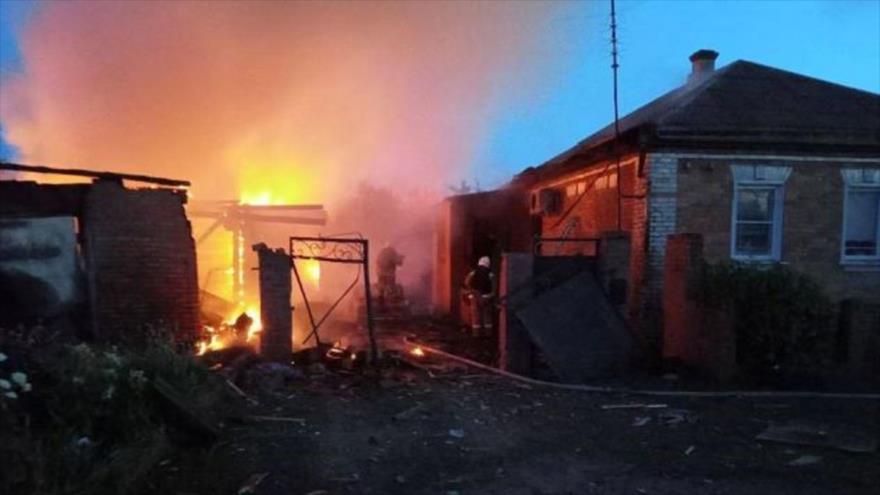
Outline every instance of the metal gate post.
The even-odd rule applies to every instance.
[[[369,266],[369,240],[363,240],[363,248],[364,254],[363,258],[365,278],[365,299],[366,311],[368,334],[370,343],[371,363],[375,365],[378,359],[378,352],[374,334],[374,325],[372,309],[371,284]]]

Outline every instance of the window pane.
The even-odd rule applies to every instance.
[[[878,203],[880,205],[880,191],[864,191],[850,190],[847,196],[846,213],[845,254],[855,256],[873,256],[877,254]]]
[[[771,255],[772,225],[769,223],[750,223],[748,224],[737,224],[736,229],[736,254],[743,255]]]
[[[737,209],[737,220],[764,221],[771,221],[773,216],[774,196],[775,191],[772,189],[746,189],[738,188]]]

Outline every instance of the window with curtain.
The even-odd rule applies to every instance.
[[[772,258],[776,250],[774,249],[780,228],[776,221],[778,207],[777,203],[781,196],[781,187],[761,187],[739,186],[736,192],[736,213],[734,233],[734,255],[740,257],[755,257]]]
[[[782,213],[784,193],[783,186],[791,171],[790,167],[755,166],[740,165],[731,167],[734,178],[734,188],[731,242],[731,254],[735,260],[776,261],[781,258],[782,230]]]

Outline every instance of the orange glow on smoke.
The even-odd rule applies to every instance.
[[[417,357],[421,357],[425,356],[425,353],[421,347],[414,347],[410,352],[410,354]]]
[[[23,70],[6,73],[0,86],[0,113],[5,139],[17,148],[22,162],[144,174],[191,180],[200,201],[233,200],[256,205],[319,203],[326,205],[330,220],[343,223],[346,203],[364,183],[415,196],[433,205],[431,197],[446,194],[446,186],[474,174],[468,167],[480,153],[498,111],[517,101],[535,101],[548,74],[560,74],[554,54],[559,34],[553,23],[568,6],[561,2],[44,2],[20,31]],[[264,241],[272,247],[284,247],[286,240],[268,240],[267,230],[250,232],[245,240],[234,242],[228,226],[223,226],[198,244],[199,282],[203,290],[237,303],[256,296],[232,288],[250,284],[254,242]],[[343,227],[328,224],[327,233],[355,230],[376,241],[407,235],[398,222],[376,215]],[[214,223],[214,218],[192,218],[196,240]],[[306,268],[304,277],[316,287],[322,275],[319,264]],[[322,289],[330,294],[334,280],[325,266]],[[429,208],[422,206],[401,211],[400,219]],[[407,273],[416,273],[415,255],[407,258]],[[236,277],[224,272],[237,256]],[[76,178],[42,176],[38,179],[82,181]]]
[[[20,150],[21,161],[156,175],[192,180],[202,199],[240,198],[246,201],[264,201],[292,203],[340,198],[362,181],[399,188],[438,188],[461,179],[477,148],[484,140],[504,81],[516,80],[523,93],[509,96],[529,101],[548,71],[555,36],[545,35],[546,23],[568,7],[556,2],[173,2],[46,2],[21,30],[21,55],[27,70],[8,74],[0,88],[0,109],[6,139]]]

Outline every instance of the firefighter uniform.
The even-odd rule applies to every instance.
[[[489,258],[485,256],[479,259],[477,267],[467,275],[464,285],[468,293],[468,298],[470,302],[471,316],[471,330],[475,336],[491,335],[493,330],[494,300],[496,289],[495,275],[491,271]]]

